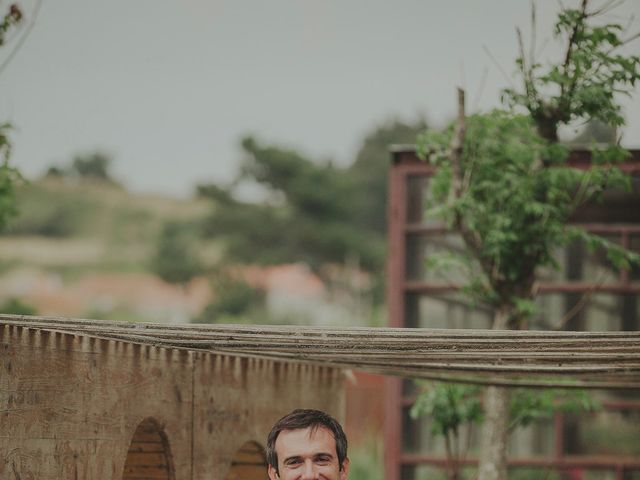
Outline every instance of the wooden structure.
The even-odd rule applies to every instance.
[[[481,306],[470,305],[458,292],[460,287],[455,278],[445,278],[425,269],[427,256],[437,251],[463,249],[462,241],[439,222],[425,218],[425,198],[428,192],[430,178],[436,171],[432,165],[417,158],[414,146],[398,146],[392,150],[392,164],[389,187],[389,242],[388,303],[390,327],[466,329],[491,328],[492,312]],[[559,252],[560,272],[544,272],[538,287],[538,307],[542,313],[531,328],[536,329],[631,331],[640,331],[640,310],[637,303],[640,290],[640,269],[614,271],[602,257],[588,256],[583,248]],[[427,465],[444,467],[444,456],[429,449],[424,440],[427,430],[409,419],[408,413],[416,394],[412,382],[396,378],[387,378],[385,395],[385,480],[410,480],[416,477],[416,470]],[[544,443],[550,447],[551,452],[535,452],[510,461],[513,468],[555,469],[560,472],[595,470],[614,472],[616,480],[622,480],[640,474],[640,460],[633,455],[593,454],[580,451],[579,442],[580,427],[576,420],[557,414]],[[632,193],[607,192],[604,202],[590,205],[579,212],[572,221],[586,229],[628,249],[640,252],[640,150],[632,150],[630,159],[620,167],[634,178]],[[620,423],[631,423],[640,421],[640,388],[618,396],[609,396],[602,404],[610,418],[621,417]],[[591,165],[590,150],[573,150],[568,161],[574,168],[587,169]],[[564,317],[569,319],[565,325],[553,324]],[[475,465],[475,459],[467,459],[464,465]]]
[[[269,429],[280,416],[296,407],[319,408],[343,419],[343,369],[351,368],[386,375],[447,379],[484,384],[531,386],[564,386],[568,376],[576,387],[640,389],[640,332],[539,332],[370,328],[341,328],[241,325],[161,325],[0,315],[0,480],[127,479],[202,480],[265,480],[264,439]]]
[[[83,333],[76,334],[38,327],[17,326],[6,322],[0,315],[0,480],[131,480],[152,479],[175,480],[265,480],[267,476],[263,449],[270,426],[281,416],[294,408],[320,408],[342,418],[343,400],[342,372],[337,368],[299,364],[284,361],[252,358],[231,354],[218,354],[135,343],[129,340],[102,339]]]

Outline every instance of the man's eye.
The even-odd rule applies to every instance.
[[[320,456],[316,458],[316,462],[322,464],[326,464],[330,462],[331,461],[331,457],[327,456]]]
[[[300,459],[290,459],[292,460],[288,460],[285,464],[286,466],[291,467],[299,466],[302,462]]]

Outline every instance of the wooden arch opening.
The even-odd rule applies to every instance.
[[[123,473],[123,480],[174,480],[174,472],[169,444],[167,436],[154,419],[148,418],[140,423],[135,431],[128,451]]]
[[[267,465],[266,456],[263,448],[257,442],[249,441],[242,445],[233,457],[231,467],[225,480],[268,480]]]

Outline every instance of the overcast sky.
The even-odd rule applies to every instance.
[[[249,132],[268,142],[288,145],[319,159],[331,159],[344,166],[352,160],[365,133],[389,118],[412,120],[423,114],[433,124],[440,124],[454,113],[456,84],[467,89],[470,107],[485,109],[498,105],[499,91],[509,81],[484,51],[484,45],[507,73],[513,74],[516,53],[515,25],[522,26],[528,39],[530,2],[522,0],[244,0],[45,0],[29,38],[0,77],[0,118],[15,125],[13,163],[31,178],[53,164],[66,164],[75,154],[103,150],[113,155],[115,175],[133,190],[189,195],[197,182],[230,180],[235,174],[240,156],[238,140]],[[559,3],[550,0],[538,2],[538,45],[541,59],[559,57],[560,49],[551,41],[550,30]],[[631,101],[626,100],[625,145],[640,147],[640,90]],[[619,22],[640,14],[640,1],[630,0],[619,11]],[[19,1],[29,16],[34,0]],[[0,60],[5,58],[11,44],[0,53]],[[640,54],[640,41],[631,48]]]

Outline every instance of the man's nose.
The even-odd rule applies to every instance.
[[[316,468],[312,460],[307,460],[304,465],[303,476],[302,474],[301,480],[317,480],[318,478]]]

